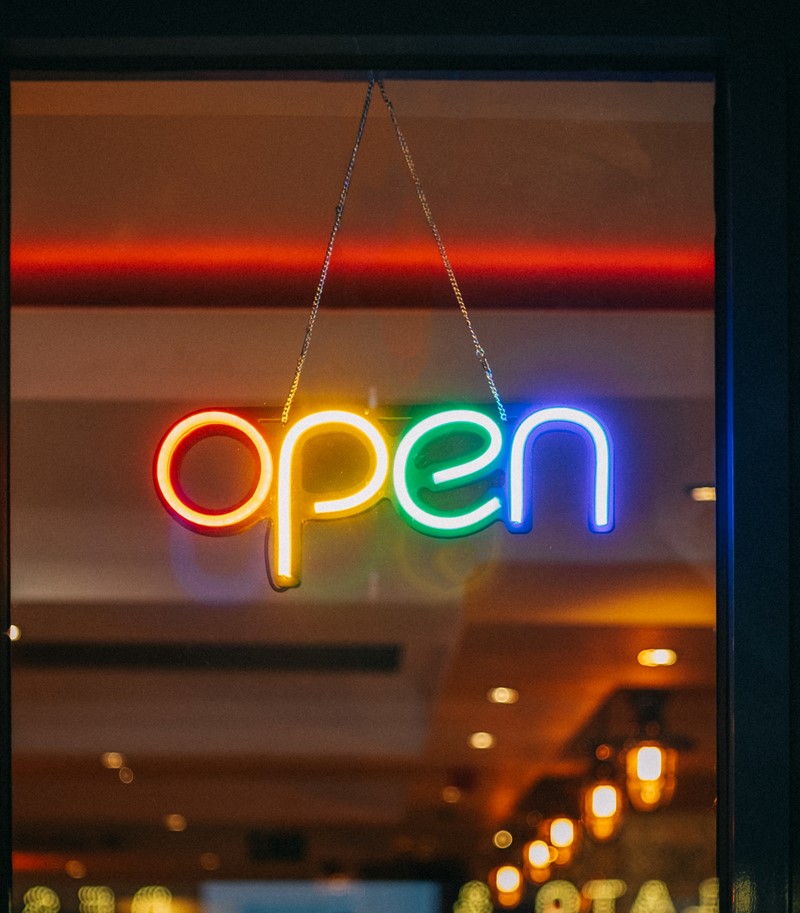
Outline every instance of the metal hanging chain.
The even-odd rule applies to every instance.
[[[340,226],[358,151],[360,146],[372,97],[375,81],[374,74],[370,75],[357,134],[340,194],[326,252],[311,309],[300,354],[297,362],[294,377],[283,410],[281,420],[282,424],[286,425],[293,400],[299,386],[300,376],[309,347],[329,267],[336,236]]]
[[[503,422],[507,421],[507,413],[499,395],[487,357],[474,329],[442,238],[435,222],[404,135],[400,127],[396,113],[382,80],[377,79],[380,92],[388,111],[407,166],[413,181],[426,220],[435,240],[453,292],[467,326],[478,359],[483,369],[500,417]],[[371,73],[356,139],[339,199],[329,241],[293,381],[282,414],[282,423],[286,424],[291,406],[298,387],[302,369],[308,350],[330,262],[336,235],[339,229],[358,150],[362,137],[376,79]]]
[[[484,371],[491,392],[496,404],[502,422],[507,421],[507,414],[495,384],[492,371],[485,352],[474,329],[448,255],[433,216],[412,158],[408,144],[402,131],[393,105],[385,89],[382,78],[377,80],[379,89],[389,114],[427,222],[435,240],[455,297],[473,343],[476,355]]]

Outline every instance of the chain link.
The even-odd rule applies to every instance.
[[[287,422],[292,403],[298,388],[302,369],[307,355],[330,263],[336,236],[340,226],[359,147],[361,142],[371,102],[375,81],[374,74],[370,75],[356,138],[351,155],[337,205],[335,216],[313,302],[294,376],[282,413],[281,421],[284,426]]]
[[[401,128],[393,105],[387,93],[382,79],[378,79],[379,90],[389,113],[396,135],[413,182],[426,220],[435,240],[453,292],[468,329],[477,357],[482,367],[502,421],[507,421],[507,415],[494,381],[493,374],[484,350],[476,334],[442,238],[434,219],[411,155],[410,149]]]
[[[493,374],[485,352],[476,334],[442,238],[435,222],[406,140],[401,128],[393,105],[387,93],[382,79],[378,79],[377,83],[383,100],[386,106],[427,223],[435,240],[454,295],[466,324],[478,359],[484,372],[501,420],[507,422],[507,414],[494,381]],[[330,263],[336,236],[340,226],[358,151],[362,138],[376,79],[370,74],[367,90],[357,134],[337,206],[336,213],[303,341],[294,376],[283,410],[281,421],[286,424],[293,400],[299,385],[300,376],[309,347]]]

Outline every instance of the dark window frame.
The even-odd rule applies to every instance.
[[[277,70],[482,70],[545,73],[710,73],[716,80],[715,166],[717,230],[718,743],[718,857],[722,911],[780,913],[800,910],[800,799],[797,774],[798,734],[792,715],[800,699],[800,681],[791,661],[799,631],[790,611],[800,588],[797,518],[800,514],[800,424],[798,420],[800,280],[792,262],[800,251],[800,208],[794,201],[800,188],[800,68],[791,61],[796,51],[781,3],[693,5],[655,0],[647,4],[615,1],[579,9],[553,3],[551,10],[515,14],[516,21],[484,21],[470,6],[449,17],[447,8],[413,22],[413,10],[379,11],[388,22],[345,17],[371,38],[341,33],[341,17],[308,18],[308,12],[272,11],[275,22],[259,22],[248,36],[246,22],[220,14],[218,21],[188,22],[178,3],[166,0],[134,26],[111,4],[99,25],[65,9],[40,17],[29,5],[13,12],[0,48],[3,71],[0,129],[0,232],[0,350],[1,414],[0,484],[6,496],[0,544],[0,631],[9,624],[8,476],[10,249],[9,76],[168,74]],[[11,895],[10,768],[10,662],[8,638],[0,637],[0,886]],[[474,33],[455,37],[447,32],[456,25]]]

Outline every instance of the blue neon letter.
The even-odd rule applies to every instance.
[[[590,489],[589,526],[594,532],[602,533],[611,531],[614,525],[612,445],[608,433],[599,421],[584,411],[567,407],[554,407],[536,410],[521,421],[514,434],[510,454],[508,488],[509,530],[513,532],[527,532],[533,527],[533,511],[532,472],[525,473],[526,456],[530,453],[537,438],[545,432],[559,430],[577,433],[586,439],[594,459],[594,481]]]

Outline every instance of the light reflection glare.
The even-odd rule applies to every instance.
[[[15,624],[11,624],[8,629],[7,634],[10,641],[14,642],[19,640],[21,636],[21,631],[19,627]]]
[[[677,660],[677,654],[673,650],[666,648],[652,648],[640,651],[637,657],[639,664],[646,667],[655,667],[670,666],[675,664]]]
[[[573,823],[570,819],[561,817],[553,820],[550,827],[550,840],[553,846],[560,849],[568,847],[573,844],[575,836]]]
[[[449,804],[454,804],[460,801],[461,797],[461,791],[458,787],[450,785],[443,788],[441,796],[443,801]]]
[[[496,879],[496,883],[498,892],[507,893],[513,893],[519,890],[521,883],[521,873],[519,869],[514,866],[506,865],[501,867],[497,870]]]
[[[487,694],[487,698],[490,702],[498,704],[512,704],[517,702],[519,695],[515,689],[503,686],[499,686],[491,689]]]
[[[530,865],[536,868],[546,868],[551,863],[551,853],[550,848],[543,840],[535,840],[528,844],[526,854],[526,858]]]
[[[469,743],[471,747],[480,750],[492,748],[496,741],[495,737],[487,732],[481,731],[470,734]]]
[[[595,786],[592,791],[591,802],[592,813],[596,816],[602,818],[612,817],[616,814],[618,806],[618,798],[616,789],[610,785],[601,785]]]
[[[134,776],[133,771],[128,767],[122,767],[119,771],[119,778],[125,785],[132,783]]]
[[[79,879],[85,877],[86,873],[86,866],[79,861],[74,859],[67,862],[64,867],[66,873],[70,878]]]
[[[125,758],[120,752],[107,752],[100,756],[102,765],[108,769],[121,769],[125,764]]]
[[[493,837],[493,842],[495,846],[501,849],[509,847],[513,842],[513,836],[508,830],[498,830]]]
[[[187,826],[187,820],[183,815],[176,813],[166,814],[164,821],[166,828],[173,832],[182,832],[186,830]]]
[[[639,748],[637,752],[637,775],[640,780],[647,781],[656,781],[661,777],[663,767],[662,750],[655,746],[645,746]]]

